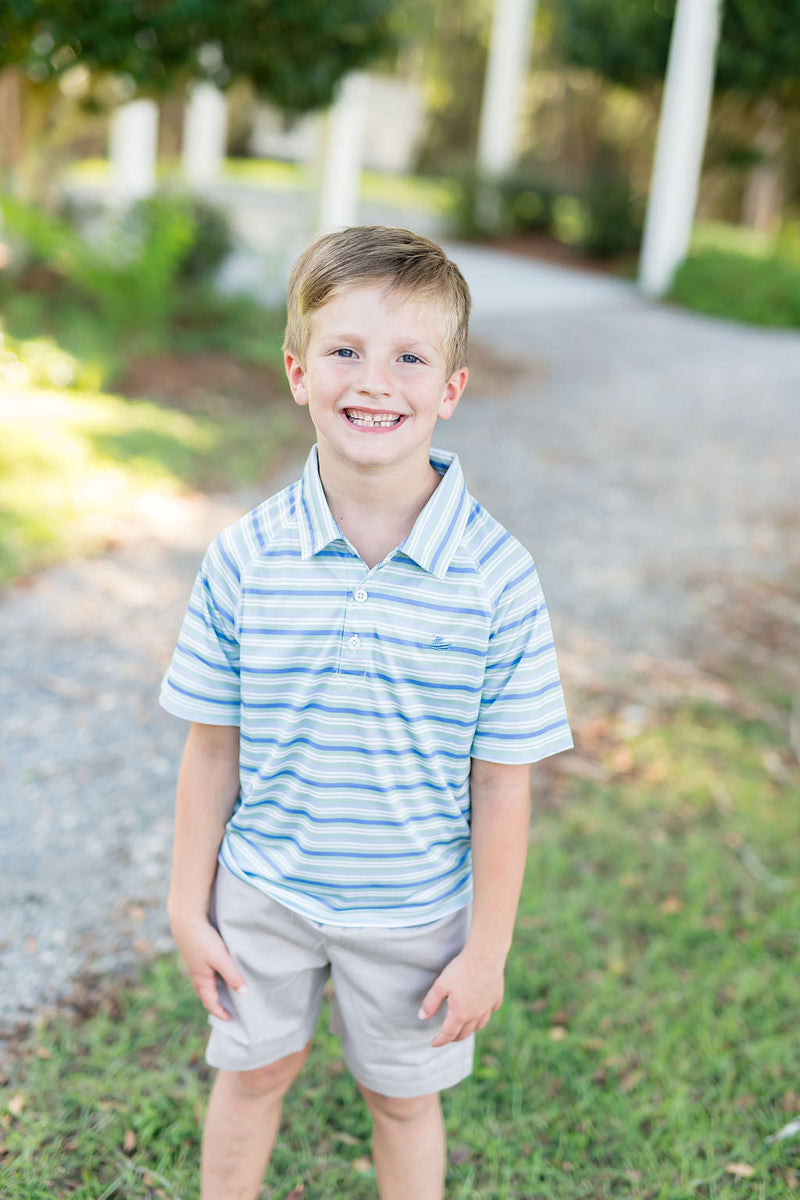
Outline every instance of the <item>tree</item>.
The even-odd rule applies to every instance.
[[[582,0],[560,0],[555,9],[561,53],[566,61],[595,69],[611,81],[636,86],[664,78],[676,0]],[[800,102],[800,0],[724,0],[716,79],[716,91],[738,91],[761,98],[766,94],[781,102]]]
[[[743,204],[745,222],[761,228],[772,229],[779,218],[781,203],[781,159],[785,143],[787,112],[800,110],[800,0],[723,0],[722,19],[715,78],[715,92],[747,116],[741,127],[749,130],[735,147],[727,142],[724,152],[751,166]],[[566,61],[594,69],[610,81],[636,87],[651,88],[662,80],[665,72],[676,0],[559,0],[554,9],[561,52]]]
[[[88,80],[80,99],[87,109],[141,95],[159,96],[191,79],[207,80],[224,89],[235,79],[246,78],[258,94],[288,113],[298,113],[329,105],[341,77],[394,48],[395,30],[392,0],[226,0],[88,0],[4,0],[0,28],[0,67],[14,70],[24,92],[21,106],[26,128],[22,143],[30,147],[43,137],[60,82],[80,68]]]
[[[266,0],[104,0],[5,0],[0,33],[0,66],[19,65],[32,83],[45,83],[77,65],[126,77],[138,93],[160,94],[186,78],[207,79],[224,88],[236,77],[247,77],[258,92],[289,112],[301,112],[329,104],[340,76],[365,64],[393,46],[392,0]]]

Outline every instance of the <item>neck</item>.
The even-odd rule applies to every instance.
[[[438,486],[441,476],[426,462],[424,469],[383,468],[379,471],[359,470],[348,466],[343,470],[319,448],[319,463],[320,477],[329,507],[339,527],[370,567],[381,561],[408,536],[417,518]]]

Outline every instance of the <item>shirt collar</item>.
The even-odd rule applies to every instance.
[[[444,577],[461,538],[469,516],[470,500],[458,457],[453,453],[432,448],[430,452],[431,465],[442,475],[442,480],[415,522],[411,531],[398,550],[431,574],[440,578]],[[310,558],[335,540],[345,540],[329,508],[319,476],[317,447],[313,446],[307,459],[300,482],[298,518],[302,558]]]
[[[298,509],[298,518],[302,557],[306,559],[317,553],[333,541],[344,538],[329,508],[319,475],[317,445],[313,445],[307,459],[300,482]]]

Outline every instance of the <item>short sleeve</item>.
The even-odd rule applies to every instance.
[[[572,743],[549,616],[536,569],[531,559],[505,586],[495,607],[489,643],[483,691],[477,725],[470,756],[487,761],[508,764],[532,763],[571,747]]]
[[[161,684],[159,703],[168,711],[187,720],[216,725],[238,725],[240,721],[240,675],[237,618],[241,574],[219,537],[207,552],[195,581],[187,610],[171,662]]]

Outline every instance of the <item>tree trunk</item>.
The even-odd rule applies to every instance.
[[[785,135],[779,106],[771,101],[764,101],[756,110],[763,123],[756,137],[754,145],[760,156],[760,160],[750,171],[743,200],[742,223],[752,229],[766,233],[775,233],[779,227],[783,203],[783,183],[781,175],[781,156]]]
[[[15,173],[22,153],[22,103],[21,99],[22,81],[19,69],[10,67],[0,72],[0,187],[8,191],[13,191]]]

